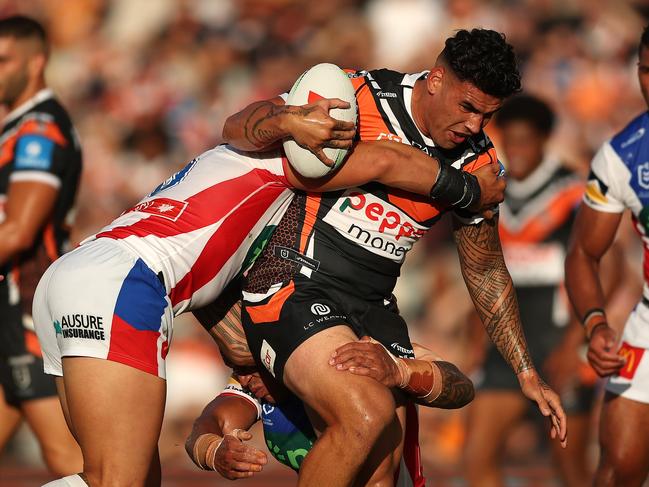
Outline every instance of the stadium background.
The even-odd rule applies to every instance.
[[[388,68],[414,72],[430,67],[445,38],[456,29],[480,26],[503,31],[519,53],[526,91],[540,96],[558,111],[559,125],[551,144],[554,153],[584,173],[597,146],[644,107],[635,76],[636,47],[649,10],[647,2],[615,0],[326,0],[0,0],[0,16],[21,12],[39,19],[47,28],[53,45],[47,79],[72,115],[82,141],[85,164],[74,236],[75,242],[99,229],[197,154],[220,142],[224,118],[253,100],[270,97],[287,90],[298,75],[311,64],[327,61],[351,68]],[[469,325],[471,308],[445,227],[441,226],[410,255],[397,291],[401,308],[412,325],[413,335],[468,371],[475,370],[481,355]],[[165,485],[219,485],[227,483],[213,473],[198,473],[184,454],[183,443],[191,421],[218,391],[227,373],[203,330],[185,315],[176,324],[173,348],[169,356],[169,394],[165,423],[160,444]],[[424,411],[421,426],[422,449],[427,475],[433,485],[462,485],[459,463],[464,432],[463,412]],[[542,437],[530,422],[519,429],[507,447],[509,485],[554,485]],[[0,485],[32,486],[47,478],[33,439],[24,427],[0,460]],[[294,483],[293,473],[271,463],[257,481],[239,481],[243,485],[279,485]],[[619,324],[637,296],[637,283],[632,278],[627,292],[621,293],[614,306],[614,320]],[[627,230],[620,236],[630,262],[638,262],[638,250]]]

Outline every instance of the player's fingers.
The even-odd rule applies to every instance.
[[[373,344],[368,341],[356,341],[354,342],[350,342],[340,346],[331,354],[331,358],[336,358],[342,354],[351,351],[357,351],[366,352],[372,350]]]
[[[325,142],[324,145],[326,147],[340,149],[350,149],[353,144],[353,140],[349,139],[345,140],[330,140]]]
[[[229,480],[233,480],[252,477],[255,473],[256,472],[250,471],[245,471],[229,470],[226,476]]]
[[[330,98],[326,100],[329,109],[339,108],[342,109],[347,109],[351,107],[350,103],[345,101],[338,98]]]
[[[266,459],[265,455],[259,455],[260,451],[253,447],[248,447],[245,451],[239,452],[233,455],[233,460],[238,462],[263,465],[266,463]]]
[[[331,133],[331,139],[340,140],[351,140],[354,138],[355,132],[354,130],[333,130]]]
[[[314,155],[322,162],[329,167],[332,167],[334,163],[331,159],[329,159],[322,149],[318,149],[317,151],[313,151]]]
[[[230,434],[236,438],[242,441],[247,441],[251,439],[252,439],[252,434],[248,431],[241,429],[234,429]]]
[[[355,124],[354,122],[346,121],[336,119],[332,119],[334,120],[333,130],[344,131],[352,131],[355,133],[356,129]]]
[[[377,374],[376,370],[369,367],[366,367],[361,365],[359,366],[356,365],[351,367],[350,366],[349,370],[352,374],[357,375],[362,375],[376,378]]]
[[[336,370],[345,370],[353,366],[375,367],[375,362],[373,358],[368,356],[358,355],[351,355],[342,360],[336,363]]]

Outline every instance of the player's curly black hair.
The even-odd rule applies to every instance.
[[[459,30],[454,36],[447,39],[443,50],[440,55],[440,59],[451,69],[461,81],[468,81],[486,94],[503,99],[521,90],[521,81],[515,54],[511,45],[506,42],[504,35],[493,30],[476,28],[471,30]]]

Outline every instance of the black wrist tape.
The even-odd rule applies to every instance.
[[[473,175],[464,171],[455,168],[449,165],[439,162],[439,173],[437,179],[430,192],[430,197],[441,204],[458,209],[465,209],[471,206],[476,202],[480,200],[481,192],[477,178]]]

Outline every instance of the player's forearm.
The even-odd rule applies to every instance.
[[[0,265],[4,265],[18,255],[19,253],[29,249],[33,245],[34,239],[34,235],[29,234],[17,223],[13,221],[5,221],[0,226]]]
[[[401,373],[402,381],[398,386],[420,405],[448,409],[461,408],[473,400],[475,392],[471,380],[467,377],[453,364],[445,361],[432,361],[400,358],[397,363]]]
[[[397,188],[420,195],[429,196],[438,178],[440,166],[438,160],[427,155],[423,152],[408,145],[389,141],[365,142],[365,149],[369,152],[368,157],[378,162],[375,167],[375,180],[387,186]]]
[[[570,250],[566,258],[565,265],[565,283],[567,292],[576,314],[579,320],[583,320],[584,316],[592,309],[603,309],[605,302],[604,294],[599,277],[599,260],[588,255],[578,246],[573,246]]]
[[[473,303],[490,338],[507,362],[517,374],[533,367],[521,325],[517,299],[511,278],[504,261],[498,235],[497,218],[475,225],[457,225],[454,234],[459,254],[462,273]]]
[[[240,429],[247,430],[253,425],[256,419],[255,414],[248,405],[246,401],[237,397],[230,397],[218,396],[206,406],[200,416],[194,421],[191,433],[187,438],[185,447],[189,455],[193,455],[196,443],[203,435],[214,435],[222,438],[225,435],[230,433],[236,429]]]
[[[253,103],[237,113],[228,117],[224,125],[222,134],[224,141],[241,150],[248,151],[255,151],[273,148],[284,138],[289,136],[288,125],[288,118],[292,111],[300,107],[291,107],[274,103],[269,100]]]
[[[227,312],[220,321],[212,326],[208,331],[218,346],[225,363],[233,367],[237,366],[239,367],[254,366],[255,363],[249,348],[241,320],[241,304],[237,301]],[[205,313],[199,312],[197,317],[203,322]]]

